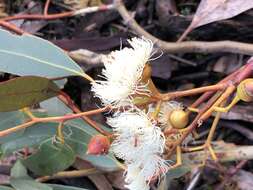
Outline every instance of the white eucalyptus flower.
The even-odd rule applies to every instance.
[[[150,119],[147,114],[140,110],[134,110],[116,114],[114,117],[108,119],[107,123],[111,125],[117,137],[113,142],[111,146],[111,151],[119,158],[123,159],[127,165],[126,178],[127,186],[130,190],[149,189],[149,185],[150,181],[153,177],[157,177],[164,173],[168,171],[169,166],[165,160],[161,156],[164,150],[165,144],[165,138],[160,128],[154,125]]]
[[[104,105],[124,106],[132,104],[132,96],[135,94],[148,94],[149,92],[146,87],[146,84],[141,84],[141,78],[144,67],[152,55],[151,55],[153,48],[153,43],[149,40],[142,38],[133,38],[127,42],[131,45],[131,49],[126,47],[118,51],[113,51],[108,56],[104,56],[102,60],[105,67],[102,71],[102,77],[106,80],[98,80],[93,83],[91,89],[95,94],[95,96],[99,97]]]
[[[134,161],[135,159],[139,159],[138,156],[148,152],[159,154],[162,154],[164,149],[165,143],[165,139],[161,129],[153,124],[148,116],[142,111],[138,110],[139,111],[127,111],[122,113],[116,114],[116,117],[108,118],[107,123],[112,126],[113,130],[117,137],[113,142],[111,146],[112,152],[118,157],[124,160],[129,161]]]
[[[131,181],[126,185],[124,186],[130,190],[148,190],[150,189],[149,185],[142,176],[138,175],[140,176],[138,176]]]
[[[159,156],[155,154],[148,154],[148,153],[139,157],[139,160],[135,160],[137,161],[127,164],[127,168],[125,181],[129,184],[125,186],[131,190],[142,189],[149,189],[149,185],[152,179],[155,179],[156,177],[160,178],[160,176],[162,176],[167,172],[169,168],[169,164],[163,159]],[[141,187],[142,188],[137,188],[137,187]]]

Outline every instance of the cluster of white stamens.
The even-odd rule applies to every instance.
[[[102,60],[105,67],[102,71],[102,77],[106,80],[98,80],[92,84],[92,90],[95,94],[95,96],[99,97],[104,105],[123,106],[127,105],[132,104],[132,96],[135,94],[148,94],[148,90],[146,88],[146,84],[141,84],[141,78],[144,67],[151,55],[153,46],[152,42],[150,40],[135,38],[130,39],[132,40],[128,40],[132,48],[128,48],[126,47],[118,51],[113,51],[110,55],[104,56]]]
[[[148,190],[150,181],[161,174],[163,174],[167,171],[169,167],[166,161],[161,158],[165,144],[165,138],[160,128],[154,125],[146,113],[136,108],[133,104],[133,95],[142,94],[148,95],[149,91],[147,88],[147,84],[143,84],[141,80],[144,67],[152,55],[153,43],[149,40],[145,39],[133,38],[127,42],[129,42],[132,48],[123,48],[122,50],[113,52],[109,55],[104,57],[103,62],[105,67],[102,71],[102,77],[106,80],[95,81],[92,85],[92,90],[97,97],[99,97],[104,105],[112,105],[115,107],[130,106],[134,109],[127,111],[117,113],[112,117],[107,119],[108,124],[112,127],[116,137],[111,146],[111,151],[119,158],[125,161],[127,167],[126,176],[127,188],[131,190]]]
[[[108,124],[112,126],[115,132],[116,138],[111,145],[111,149],[114,154],[118,157],[124,160],[127,166],[126,177],[127,187],[132,190],[138,190],[149,189],[149,185],[148,185],[153,177],[157,177],[166,172],[170,168],[165,160],[161,158],[165,145],[165,139],[163,134],[160,128],[154,125],[148,117],[144,112],[139,110],[134,111],[128,111],[118,114],[114,117],[108,119]],[[136,188],[138,184],[139,188]]]

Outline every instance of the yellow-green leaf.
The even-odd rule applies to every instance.
[[[3,82],[0,83],[0,112],[4,112],[16,110],[29,106],[55,96],[59,93],[60,89],[53,82],[46,78],[31,76],[28,76],[24,77],[20,77]]]

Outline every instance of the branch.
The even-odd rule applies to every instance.
[[[68,115],[52,117],[38,118],[37,117],[31,118],[31,120],[23,124],[15,126],[15,127],[10,128],[0,131],[0,137],[2,137],[10,134],[20,130],[23,129],[27,128],[37,123],[57,122],[62,122],[73,119],[80,118],[80,117],[92,115],[107,111],[111,109],[110,107],[103,107],[105,108],[101,108],[85,112],[78,113],[74,114],[68,114]]]
[[[5,28],[18,34],[22,34],[26,32],[24,31],[13,24],[9,23],[5,21],[0,20],[0,26],[4,27]]]
[[[235,161],[248,160],[252,160],[253,158],[253,146],[237,146],[233,144],[227,143],[222,142],[224,141],[213,142],[214,146],[213,147],[216,155],[220,163],[221,162]],[[202,164],[203,164],[203,160],[205,160],[208,153],[206,150],[201,150],[203,151],[198,151],[189,153],[185,153],[182,155],[183,159],[183,163],[190,167],[197,167]]]
[[[109,5],[104,5],[91,7],[87,7],[79,10],[74,11],[70,11],[61,13],[51,14],[27,14],[11,16],[1,19],[1,21],[8,21],[24,19],[33,20],[52,20],[57,19],[74,16],[88,14],[86,13],[91,13],[101,11],[110,10],[115,8],[114,4],[107,4]]]
[[[77,50],[71,51],[68,53],[70,57],[79,63],[89,64],[90,65],[94,65],[99,66],[97,65],[102,65],[102,54],[100,54],[93,52],[89,50],[84,49],[81,49]]]
[[[68,95],[64,93],[63,93],[57,97],[75,113],[81,113],[81,110],[79,109]],[[86,122],[92,127],[102,134],[106,136],[107,136],[111,135],[112,134],[104,130],[100,127],[99,128],[99,124],[91,119],[87,116],[82,116],[82,119]]]
[[[8,22],[8,21],[24,19],[33,20],[52,20],[69,17],[73,16],[82,15],[89,13],[97,12],[99,11],[103,11],[115,9],[115,8],[114,4],[105,5],[99,6],[89,7],[74,11],[62,12],[64,13],[49,14],[47,13],[50,2],[51,1],[47,0],[46,5],[45,3],[44,13],[42,14],[27,14],[11,16],[0,19],[0,26],[1,26],[5,28],[18,34],[22,34],[26,32],[24,31],[13,24],[9,23]]]
[[[138,35],[143,36],[153,41],[153,43],[157,45],[159,47],[164,51],[168,53],[184,53],[193,52],[200,53],[198,52],[205,53],[225,52],[236,53],[245,54],[249,55],[253,55],[253,44],[237,42],[233,41],[221,41],[211,42],[197,41],[179,42],[181,43],[168,42],[161,40],[152,35],[143,29],[132,17],[128,12],[126,8],[122,2],[122,0],[114,0],[115,5],[116,3],[116,8],[119,13],[123,19],[131,29],[137,33]]]
[[[69,171],[65,171],[59,172],[51,176],[45,176],[37,178],[36,181],[41,182],[43,182],[54,179],[69,178],[81,177],[97,173],[99,173],[99,171],[98,170],[94,168],[90,168],[90,169],[77,170]]]

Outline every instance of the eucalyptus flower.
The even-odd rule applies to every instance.
[[[134,111],[128,111],[116,114],[113,118],[108,118],[107,122],[113,129],[114,133],[116,137],[111,146],[111,150],[113,151],[116,156],[124,160],[130,161],[134,161],[135,159],[139,159],[137,155],[143,155],[143,153],[149,152],[153,153],[162,154],[164,149],[165,139],[163,134],[160,128],[154,125],[151,121],[149,117],[143,111],[138,110]]]
[[[126,184],[125,187],[131,190],[148,190],[150,189],[149,185],[146,181],[144,177],[140,175],[141,171],[140,168],[133,166],[129,165],[126,173],[126,177],[125,181],[127,182],[127,186]]]
[[[135,37],[128,41],[131,46],[130,48],[126,47],[120,50],[114,51],[107,56],[103,56],[102,61],[105,67],[102,71],[101,77],[105,80],[96,80],[94,83],[93,81],[91,90],[94,92],[95,96],[99,97],[104,105],[122,106],[131,105],[134,94],[143,94],[148,95],[149,92],[147,88],[147,84],[143,84],[141,80],[144,67],[152,55],[153,43],[149,40],[142,38],[137,38]]]
[[[127,187],[131,190],[146,189],[150,181],[154,177],[158,177],[168,171],[169,166],[165,160],[161,157],[165,147],[165,138],[160,128],[153,123],[146,113],[140,110],[136,109],[136,110],[127,111],[116,114],[113,118],[108,118],[107,123],[112,126],[114,132],[116,137],[111,146],[111,151],[119,158],[123,159],[127,167],[126,176]]]

